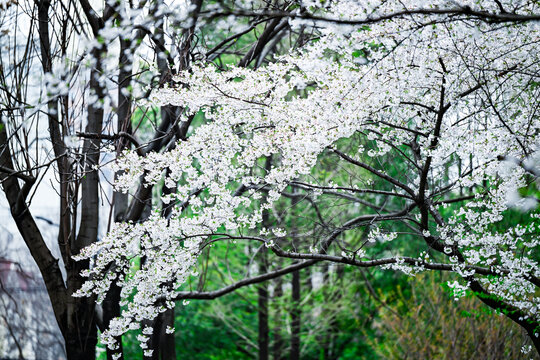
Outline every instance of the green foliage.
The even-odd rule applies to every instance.
[[[182,359],[250,359],[250,355],[245,353],[245,345],[242,337],[235,333],[226,323],[230,321],[237,321],[247,324],[256,324],[256,315],[252,306],[241,301],[231,302],[232,297],[223,299],[223,305],[232,311],[230,314],[216,313],[216,308],[211,302],[201,301],[193,301],[187,306],[178,306],[176,313],[176,319],[175,323],[176,331],[175,338],[177,358]]]
[[[392,309],[382,308],[374,324],[378,335],[370,341],[379,358],[392,359],[517,359],[525,358],[521,351],[522,346],[530,343],[530,340],[520,327],[507,318],[487,307],[471,294],[458,301],[453,301],[447,289],[439,284],[450,277],[444,274],[428,273],[408,279],[409,292],[397,287],[394,293],[395,297]],[[530,353],[527,358],[538,358],[537,354]]]

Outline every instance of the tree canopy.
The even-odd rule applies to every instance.
[[[99,12],[84,0],[58,13],[55,24],[75,24],[74,15],[84,14],[86,21],[69,41],[49,40],[47,19],[50,2],[39,2],[39,43],[43,73],[40,94],[11,99],[8,91],[1,92],[11,118],[0,142],[16,144],[11,153],[3,153],[2,183],[16,219],[29,214],[22,206],[35,177],[17,169],[16,161],[29,171],[43,166],[37,158],[21,162],[15,154],[18,147],[32,154],[24,140],[7,140],[27,118],[47,113],[54,162],[63,186],[74,180],[70,173],[75,167],[82,194],[65,187],[61,204],[62,214],[76,213],[81,195],[81,219],[66,217],[59,245],[72,238],[70,248],[61,248],[64,264],[72,266],[74,282],[65,287],[58,269],[53,277],[51,255],[34,255],[50,293],[61,290],[61,302],[70,297],[104,306],[114,297],[115,308],[101,328],[100,342],[108,346],[112,358],[121,358],[121,337],[131,330],[142,330],[137,337],[147,357],[155,356],[155,321],[181,301],[216,298],[251,284],[259,284],[302,269],[327,263],[386,271],[397,270],[412,276],[428,270],[455,274],[447,284],[456,300],[471,293],[491,309],[508,317],[527,333],[536,350],[540,351],[539,245],[540,107],[540,2],[519,0],[481,1],[244,1],[109,2]],[[231,251],[251,254],[250,268],[242,278],[210,291],[199,285],[195,292],[187,285],[198,275],[198,262],[223,243],[235,244]],[[98,183],[110,179],[114,187],[114,216],[104,237],[98,240]],[[37,246],[30,235],[25,240],[31,250]],[[171,322],[164,327],[167,335],[175,331]],[[16,13],[20,5],[2,4]],[[7,39],[15,49],[16,36]]]

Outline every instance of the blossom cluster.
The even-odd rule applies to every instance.
[[[462,296],[474,271],[471,266],[486,267],[499,276],[477,277],[487,291],[538,322],[540,301],[532,278],[540,277],[537,258],[540,231],[534,204],[525,209],[533,220],[501,230],[496,227],[516,203],[514,194],[529,183],[532,173],[517,164],[535,157],[539,140],[540,120],[537,112],[540,32],[536,23],[494,24],[475,19],[449,18],[434,14],[414,14],[362,26],[342,26],[322,21],[319,41],[279,57],[270,65],[254,70],[232,66],[226,71],[200,63],[174,77],[175,84],[155,90],[148,101],[156,106],[173,105],[184,109],[184,116],[204,113],[204,122],[170,151],[141,156],[125,150],[113,169],[122,172],[115,183],[118,191],[128,192],[142,179],[147,186],[161,184],[176,191],[161,198],[163,203],[172,204],[172,213],[165,219],[157,208],[143,224],[117,224],[104,240],[85,249],[78,258],[93,260],[88,280],[77,295],[96,294],[101,301],[113,281],[122,287],[122,297],[127,308],[103,335],[103,342],[114,348],[114,338],[135,327],[141,319],[151,319],[174,304],[175,291],[191,273],[204,239],[209,235],[223,232],[231,234],[261,227],[263,210],[270,209],[290,183],[311,173],[319,158],[335,149],[339,140],[361,135],[374,146],[345,157],[350,163],[375,174],[411,203],[428,208],[431,224],[417,229],[420,236],[428,241],[433,238],[444,245],[449,264],[465,280],[450,284],[456,297]],[[341,1],[319,11],[334,19],[360,20],[418,8],[438,8],[455,2],[441,1]],[[383,169],[374,171],[362,161],[374,162],[390,153],[396,153],[414,170],[392,182]],[[468,189],[475,195],[463,200],[466,204],[444,217],[439,210],[447,207],[445,200],[460,198],[460,189]],[[394,241],[400,234],[373,229],[367,238],[372,243]],[[522,14],[538,11],[538,4],[515,1],[500,1],[508,9],[519,3]],[[467,1],[461,5],[482,11],[496,11],[494,2]],[[424,269],[397,261],[387,267],[413,274]],[[268,171],[261,169],[260,160],[270,156],[277,160]],[[139,270],[130,269],[130,259],[145,258]],[[261,235],[283,237],[288,233],[280,229]],[[500,156],[518,159],[513,165],[500,160]],[[340,189],[339,185],[328,183],[324,189]],[[403,148],[408,148],[411,156],[404,156]],[[317,2],[309,2],[308,6],[317,7]]]

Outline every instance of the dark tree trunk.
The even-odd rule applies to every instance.
[[[108,293],[105,299],[102,304],[103,314],[103,326],[105,329],[109,327],[110,321],[114,318],[120,316],[120,295],[121,289],[117,284],[112,284]],[[113,354],[120,354],[119,360],[123,360],[123,352],[122,337],[116,339],[119,345],[119,348],[114,350],[107,348],[107,360],[113,360]]]
[[[301,292],[300,294],[301,286],[301,282],[299,269],[292,273],[292,289],[291,324],[291,343],[290,360],[300,360],[300,337],[301,325],[300,321],[301,313],[300,304]],[[298,198],[295,197],[291,199],[291,216],[292,242],[294,250],[298,248],[296,231],[297,232],[296,218]],[[293,193],[295,193],[297,189],[293,188]]]
[[[96,355],[97,335],[97,327],[95,313],[95,297],[76,298],[69,296],[68,305],[68,316],[67,329],[64,335],[66,346],[67,360],[94,360]],[[87,268],[88,263],[82,262],[74,270],[81,270]],[[73,283],[79,283],[79,279],[74,279]]]
[[[160,331],[160,341],[159,345],[160,353],[160,360],[176,360],[176,353],[174,333],[168,335],[166,332],[167,327],[174,327],[175,313],[174,308],[168,310],[162,314],[163,318],[162,325]]]
[[[97,334],[94,313],[94,298],[75,298],[70,295],[78,288],[76,284],[82,284],[79,272],[88,267],[88,262],[71,263],[67,268],[68,280],[67,278],[68,288],[66,289],[57,259],[55,259],[46,244],[39,229],[36,224],[26,203],[26,197],[33,183],[31,178],[25,179],[25,185],[20,189],[18,177],[13,174],[0,173],[2,186],[10,207],[13,218],[33,258],[36,262],[43,277],[56,319],[65,341],[67,355],[69,360],[93,360],[95,356],[95,347],[97,343]],[[1,127],[0,136],[0,166],[6,169],[13,169],[12,156],[7,139],[5,127],[0,118]]]
[[[274,301],[275,307],[274,322],[275,324],[273,332],[274,336],[273,349],[273,360],[279,360],[283,359],[283,352],[284,346],[282,334],[282,317],[281,310],[279,302],[283,294],[282,287],[282,276],[275,279]]]
[[[263,282],[257,287],[258,295],[258,356],[260,360],[268,360],[269,356],[269,333],[268,298],[268,282]],[[264,274],[268,272],[268,252],[265,246],[262,246],[260,250],[260,260],[259,258],[260,269],[259,273]],[[269,211],[264,211],[262,215],[262,226],[268,229],[271,225],[270,222]],[[272,157],[270,156],[266,158],[265,165],[265,171],[270,172],[272,161]],[[262,203],[266,202],[267,197],[265,194],[262,199]]]
[[[68,315],[67,319],[66,344],[68,359],[95,359],[95,347],[97,343],[97,326],[95,316],[95,298],[74,298],[70,295],[79,290],[86,279],[80,275],[81,271],[88,268],[90,262],[86,261],[75,262],[71,261],[66,267],[68,275],[67,282],[68,294],[67,309]],[[85,139],[83,146],[84,161],[84,172],[81,182],[81,217],[78,235],[71,245],[72,254],[77,254],[84,248],[97,241],[99,221],[99,173],[93,166],[99,164],[100,144],[100,139]],[[88,109],[88,117],[85,132],[90,133],[100,134],[102,130],[103,116],[103,108],[98,104],[89,104]],[[103,98],[103,90],[98,79],[101,72],[101,64],[100,60],[102,49],[95,49],[92,54],[96,60],[96,68],[92,70],[90,77],[90,87],[99,98]]]

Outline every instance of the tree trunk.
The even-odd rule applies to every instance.
[[[103,314],[103,325],[104,329],[108,328],[111,320],[120,315],[120,297],[121,289],[117,284],[112,284],[102,304]],[[114,354],[120,354],[120,358],[117,360],[123,360],[123,352],[122,337],[116,339],[118,342],[119,348],[114,350],[107,348],[107,360],[112,360]]]
[[[274,322],[275,324],[273,332],[274,336],[273,349],[273,360],[279,360],[283,359],[283,349],[284,347],[282,333],[281,335],[282,327],[282,316],[279,301],[283,294],[282,285],[282,277],[278,277],[275,279],[274,302],[276,308],[274,316]]]
[[[268,301],[268,282],[263,282],[257,287],[258,295],[258,356],[260,360],[268,360],[269,356],[269,346]],[[260,269],[259,273],[263,274],[268,272],[268,252],[266,247],[262,246],[260,250],[260,257],[259,261],[260,265]],[[271,226],[268,209],[262,213],[262,226],[267,229]],[[270,172],[272,161],[272,156],[267,156],[265,163],[265,171]],[[267,199],[266,193],[262,199],[263,204]]]
[[[300,274],[299,270],[292,272],[292,299],[291,322],[291,345],[290,360],[300,360],[300,329],[301,325],[300,320],[301,313],[300,306]]]
[[[300,319],[301,314],[300,305],[300,293],[301,283],[299,270],[292,272],[292,297],[291,320],[291,343],[290,360],[300,360],[300,326],[301,328]],[[298,248],[296,231],[297,233],[296,217],[298,198],[295,197],[291,199],[291,222],[292,242],[294,250]],[[295,193],[297,189],[293,188],[293,193]]]
[[[95,297],[74,298],[70,296],[68,302],[68,319],[66,332],[64,334],[67,358],[69,360],[94,360],[96,355],[97,335],[97,328],[95,312]],[[81,270],[87,268],[88,263],[85,261],[86,264],[79,264],[72,270]],[[78,283],[78,279],[70,282]]]
[[[167,327],[174,327],[175,316],[175,312],[174,308],[168,310],[162,314],[163,318],[162,324],[159,337],[160,339],[159,347],[160,351],[160,360],[176,360],[176,353],[174,333],[170,334],[166,332]]]
[[[268,360],[269,354],[269,336],[268,313],[268,287],[267,282],[262,282],[258,287],[258,344],[259,350],[258,354],[259,360]],[[268,271],[267,262],[267,250],[264,246],[261,250],[260,268],[261,268],[260,273],[264,274]]]

